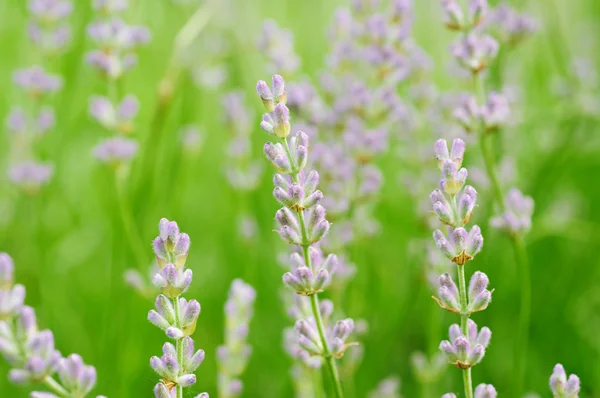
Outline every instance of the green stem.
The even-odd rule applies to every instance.
[[[182,325],[181,323],[179,306],[178,304],[179,300],[179,296],[173,299],[173,304],[175,312],[175,320],[177,328],[182,329]],[[183,347],[181,339],[177,339],[176,342],[177,362],[181,365],[183,362]],[[179,384],[177,384],[176,389],[177,394],[175,398],[183,398],[183,387]],[[182,375],[178,374],[178,377]]]
[[[461,307],[463,309],[467,307],[467,298],[466,285],[464,265],[457,265],[459,288]],[[468,369],[463,369],[463,381],[465,392],[465,398],[472,398],[473,396],[472,380],[471,373],[471,368],[466,368]],[[467,313],[461,313],[461,328],[463,335],[468,336],[467,323],[469,316]]]
[[[323,348],[323,355],[333,383],[336,397],[343,398],[343,391],[335,359],[332,355],[326,337],[324,323],[320,312],[318,295],[316,293],[310,296],[312,310],[315,321]],[[308,268],[312,270],[312,265],[309,250],[310,244],[303,209],[298,212],[299,223],[301,228],[303,254],[305,263]],[[294,183],[299,183],[299,172],[296,166],[293,162],[287,138],[283,138],[283,142],[286,153],[292,164],[293,171],[291,176]]]
[[[55,379],[48,375],[44,378],[43,383],[54,393],[60,396],[61,397],[68,397],[69,395],[68,391],[58,383]]]

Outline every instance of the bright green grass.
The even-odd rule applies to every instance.
[[[220,92],[201,92],[187,84],[172,103],[156,161],[158,174],[154,177],[141,174],[139,160],[133,166],[133,174],[122,200],[135,222],[133,235],[125,233],[112,173],[95,163],[89,152],[102,133],[87,115],[88,95],[105,91],[100,81],[81,59],[90,45],[82,32],[91,15],[87,0],[78,0],[72,22],[76,33],[71,51],[52,66],[66,77],[66,87],[56,99],[58,127],[42,144],[44,156],[54,162],[57,172],[51,185],[37,198],[20,197],[3,178],[0,187],[0,250],[10,252],[17,265],[17,280],[28,288],[27,303],[37,309],[40,325],[54,330],[57,346],[64,355],[76,351],[99,370],[97,392],[112,397],[147,397],[158,378],[148,365],[149,356],[158,354],[166,337],[145,320],[153,301],[141,298],[122,284],[123,269],[137,266],[136,255],[148,263],[152,260],[150,241],[156,236],[159,217],[177,220],[193,241],[188,263],[196,277],[187,297],[197,298],[203,306],[194,340],[208,353],[193,391],[216,393],[215,347],[222,342],[223,306],[230,281],[239,276],[257,288],[256,315],[251,325],[250,340],[255,349],[244,379],[246,397],[291,397],[288,373],[290,361],[281,348],[281,331],[288,323],[278,299],[282,271],[275,258],[282,246],[271,227],[276,205],[271,196],[270,175],[265,175],[262,186],[243,205],[223,177],[222,151],[229,136],[220,119]],[[550,93],[553,76],[568,71],[567,55],[587,55],[599,62],[598,43],[584,43],[599,36],[600,6],[596,0],[519,1],[542,22],[542,32],[504,60],[507,67],[515,66],[515,82],[523,90],[523,124],[509,132],[515,137],[521,189],[536,199],[536,216],[528,247],[532,268],[533,305],[526,387],[548,397],[548,378],[556,362],[581,376],[584,397],[600,396],[600,259],[598,252],[600,225],[598,174],[600,167],[599,123],[576,115],[565,118]],[[413,213],[413,202],[397,180],[398,162],[393,153],[381,160],[387,179],[377,215],[383,222],[382,235],[358,243],[351,250],[359,268],[357,277],[347,290],[343,306],[349,316],[367,319],[371,329],[364,341],[366,356],[354,382],[357,397],[363,397],[379,380],[393,373],[401,376],[404,397],[418,397],[420,391],[407,363],[411,352],[436,345],[456,318],[437,309],[421,277],[420,264],[407,250],[407,241],[424,234]],[[252,46],[264,18],[270,17],[295,31],[298,52],[304,57],[303,73],[315,77],[327,49],[326,28],[338,0],[277,1],[233,0],[234,7],[221,16],[235,21],[233,52],[227,58],[231,78],[227,88],[240,87],[252,98],[256,80],[268,78],[262,58]],[[486,227],[484,216],[491,214],[489,195],[482,194],[475,221],[484,227],[485,249],[468,268],[469,274],[477,268],[487,273],[496,292],[489,309],[474,316],[478,324],[491,327],[493,338],[484,362],[473,369],[474,383],[493,383],[500,392],[510,391],[514,335],[519,303],[518,274],[507,239]],[[137,132],[145,146],[155,105],[155,90],[170,56],[173,36],[189,14],[164,0],[131,1],[136,4],[125,16],[129,21],[148,24],[154,36],[150,45],[141,52],[140,63],[126,79],[124,91],[138,94],[143,104]],[[13,69],[29,65],[33,59],[23,32],[25,24],[25,0],[0,0],[0,116],[20,97],[9,81]],[[436,59],[435,79],[444,89],[455,86],[446,73],[446,46],[452,36],[439,25],[438,0],[419,0],[416,38]],[[207,136],[203,152],[195,159],[180,159],[175,139],[181,122],[201,124]],[[575,193],[573,220],[556,232],[546,227],[553,222],[548,211],[556,197],[566,192]],[[251,246],[237,239],[234,217],[246,205],[260,220],[260,232]],[[459,371],[450,368],[431,396],[462,389]],[[8,368],[0,363],[0,395],[4,397],[25,397],[28,390],[10,386],[5,376]],[[426,332],[432,315],[440,318],[436,336]],[[256,157],[260,157],[265,136],[256,128]],[[479,163],[478,148],[471,147],[466,167]],[[8,137],[3,133],[0,148],[2,160],[6,159]],[[140,176],[160,184],[139,187]]]

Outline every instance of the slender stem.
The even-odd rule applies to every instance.
[[[48,375],[44,378],[43,383],[53,392],[58,395],[62,397],[68,397],[69,395],[68,391],[58,383],[55,379]]]
[[[466,285],[464,265],[457,265],[459,288],[461,307],[463,309],[467,307],[467,300]],[[471,375],[471,368],[466,368],[468,369],[463,369],[463,381],[465,392],[465,398],[472,398],[473,396],[472,380]],[[465,313],[461,313],[461,328],[463,335],[468,336],[467,323],[469,315]]]
[[[175,320],[177,328],[182,329],[179,306],[179,296],[173,299],[173,304],[175,312]],[[176,342],[177,362],[181,365],[183,362],[183,348],[182,344],[181,339],[177,339]],[[179,384],[177,384],[176,389],[177,394],[175,398],[183,398],[183,387]],[[182,376],[179,373],[178,376]]]
[[[523,389],[525,364],[528,347],[528,337],[530,320],[531,304],[531,288],[529,262],[528,257],[523,239],[518,233],[511,236],[511,242],[515,254],[516,264],[520,277],[521,301],[517,332],[517,338],[515,339],[514,370],[513,385],[514,387],[513,396],[517,396],[521,395]],[[495,194],[495,199],[502,213],[506,211],[506,205],[503,191],[496,170],[496,164],[490,135],[485,133],[482,128],[480,132],[480,144],[487,172]],[[485,100],[485,91],[481,77],[477,73],[474,77],[475,88],[481,105]]]
[[[324,323],[320,312],[318,295],[316,293],[310,296],[312,310],[315,321],[323,348],[323,355],[334,385],[335,394],[337,398],[343,398],[343,391],[335,359],[331,354],[326,337]],[[303,254],[305,263],[308,268],[312,270],[312,266],[309,251],[310,244],[303,209],[298,212],[299,223],[301,228]],[[292,163],[293,172],[291,176],[294,183],[299,183],[299,172],[293,161],[287,139],[282,139],[288,158]]]
[[[318,295],[316,294],[310,296],[312,310],[317,326],[318,331],[322,342],[325,359],[329,372],[333,382],[336,397],[341,398],[343,397],[343,392],[336,363],[334,358],[331,354],[327,343],[323,321],[320,313]]]

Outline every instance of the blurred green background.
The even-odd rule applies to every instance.
[[[90,94],[105,92],[101,79],[82,60],[92,45],[83,32],[93,16],[88,1],[77,0],[70,20],[75,36],[69,51],[49,67],[65,77],[65,88],[52,100],[57,110],[57,128],[41,144],[42,155],[56,165],[53,182],[36,197],[21,195],[3,176],[0,182],[0,249],[14,257],[18,282],[27,286],[27,303],[37,309],[40,326],[55,332],[57,347],[64,355],[76,351],[99,370],[96,393],[114,397],[149,397],[157,378],[148,364],[149,357],[159,353],[165,336],[145,320],[154,300],[141,297],[123,283],[123,271],[128,268],[146,269],[153,259],[150,242],[157,234],[157,223],[162,216],[176,221],[193,239],[188,264],[196,276],[187,297],[198,299],[203,307],[194,339],[207,353],[192,391],[216,393],[215,349],[223,340],[223,307],[230,282],[238,276],[257,288],[256,314],[251,324],[250,341],[255,349],[244,377],[244,397],[284,397],[293,395],[288,372],[291,361],[282,348],[282,329],[290,325],[279,299],[282,269],[276,259],[283,245],[273,230],[272,219],[277,207],[271,195],[271,174],[266,172],[260,188],[243,200],[226,182],[223,150],[230,137],[223,124],[220,99],[224,91],[240,87],[252,100],[257,79],[269,79],[264,57],[254,47],[266,17],[294,31],[303,74],[316,78],[329,47],[325,35],[335,8],[345,1],[299,1],[237,0],[220,4],[203,34],[223,35],[231,44],[222,58],[230,75],[224,87],[214,90],[195,88],[188,73],[183,73],[168,111],[160,143],[147,139],[157,105],[156,89],[168,65],[175,35],[194,9],[162,0],[135,0],[123,18],[132,23],[147,25],[153,34],[152,42],[140,51],[139,65],[126,76],[123,91],[137,93],[143,106],[135,128],[143,149],[155,146],[154,176],[136,159],[129,179],[119,185],[112,171],[92,159],[91,151],[101,133],[86,111]],[[571,59],[583,55],[599,66],[600,2],[593,0],[514,1],[516,7],[527,11],[542,25],[539,33],[504,59],[506,80],[521,88],[520,122],[509,129],[512,139],[501,150],[516,156],[518,186],[537,201],[533,230],[527,237],[532,273],[533,300],[526,388],[548,397],[548,379],[556,362],[582,378],[582,397],[600,397],[600,206],[600,146],[598,118],[584,113],[553,95],[553,84],[558,77],[572,79]],[[371,327],[364,338],[365,358],[353,382],[356,397],[364,397],[384,376],[400,375],[404,397],[419,397],[419,387],[409,366],[410,353],[436,345],[456,317],[437,309],[422,275],[422,261],[407,248],[412,238],[427,236],[414,212],[414,203],[398,179],[399,162],[392,150],[379,161],[387,178],[376,213],[383,226],[380,235],[357,243],[350,250],[359,270],[340,304],[349,316],[366,319]],[[480,269],[488,274],[495,290],[493,304],[474,319],[494,331],[485,360],[473,370],[474,383],[493,383],[500,392],[510,390],[514,338],[519,301],[519,276],[507,238],[486,226],[491,210],[490,196],[483,193],[475,220],[483,229],[486,245],[467,273]],[[6,115],[10,106],[22,98],[10,80],[14,70],[36,62],[24,31],[27,17],[25,0],[1,0],[0,5],[0,115]],[[455,79],[447,74],[447,45],[454,36],[443,29],[438,0],[418,0],[416,7],[415,39],[435,60],[434,80],[441,88],[455,88]],[[181,124],[198,124],[206,135],[202,151],[196,156],[182,156],[177,133]],[[236,221],[242,209],[252,212],[260,224],[254,240],[239,239]],[[460,391],[461,377],[457,369],[449,369],[432,390],[436,397],[447,391]],[[0,363],[0,397],[24,397],[29,388],[17,388],[7,383],[5,362]],[[248,101],[256,108],[255,156],[260,159],[265,136],[258,127],[259,101]],[[3,170],[8,149],[7,131],[2,132],[0,150]],[[480,165],[478,149],[470,149],[465,166]],[[573,89],[600,95],[589,81],[578,87]],[[193,48],[187,56],[203,61],[207,54]]]

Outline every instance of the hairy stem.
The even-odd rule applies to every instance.
[[[460,299],[461,304],[461,308],[465,309],[467,306],[467,300],[466,285],[464,265],[457,265]],[[465,393],[465,398],[472,398],[473,396],[472,380],[471,373],[471,368],[466,368],[468,369],[463,369],[463,381]],[[461,328],[463,335],[468,336],[467,323],[469,315],[465,313],[461,313]]]

